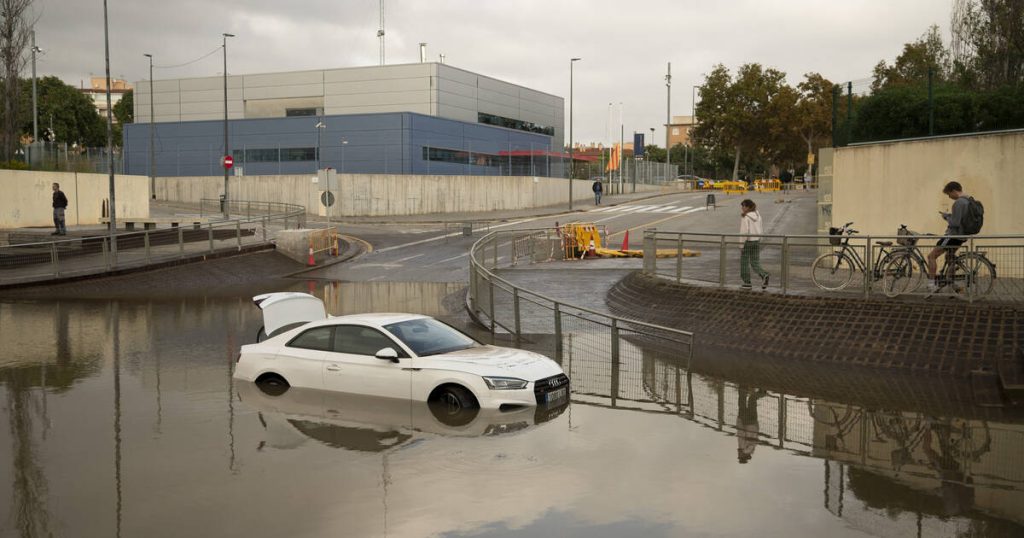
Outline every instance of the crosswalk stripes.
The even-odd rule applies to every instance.
[[[694,206],[684,206],[678,207],[669,203],[668,205],[623,205],[597,209],[592,212],[609,213],[621,213],[625,214],[630,213],[661,214],[687,214],[705,210],[705,206],[692,207]]]

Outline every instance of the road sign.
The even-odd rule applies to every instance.
[[[229,155],[228,156],[224,156],[222,159],[222,164],[225,168],[230,169],[233,165],[233,157]]]
[[[333,193],[329,191],[323,191],[321,194],[320,199],[322,203],[325,207],[332,207],[335,201],[335,197]]]

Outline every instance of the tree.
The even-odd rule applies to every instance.
[[[883,59],[875,66],[873,74],[872,90],[876,91],[895,85],[911,83],[919,83],[927,80],[930,70],[937,80],[946,80],[950,72],[949,53],[943,44],[941,34],[937,25],[932,25],[927,32],[912,43],[905,44],[902,52],[890,67]]]
[[[952,16],[952,47],[956,70],[963,76],[963,82],[982,88],[991,88],[1024,82],[1024,0],[955,0]]]
[[[761,165],[774,163],[791,148],[795,135],[795,110],[798,94],[785,83],[785,73],[772,68],[763,68],[759,63],[741,65],[734,79],[726,68],[719,63],[705,78],[704,84],[699,87],[700,100],[696,106],[696,114],[700,120],[694,132],[694,138],[698,143],[713,149],[730,148],[733,152],[733,178],[738,180],[741,158],[748,154]]]
[[[0,62],[2,62],[3,93],[2,126],[0,130],[0,151],[5,162],[11,160],[20,142],[18,126],[18,114],[19,94],[21,89],[20,76],[26,62],[25,50],[29,42],[34,21],[29,20],[29,10],[33,0],[0,0],[0,54]]]
[[[106,140],[105,121],[98,114],[90,98],[74,87],[66,84],[57,77],[49,76],[37,79],[38,109],[40,128],[49,128],[52,124],[54,137],[52,141],[91,147],[105,146]],[[20,133],[32,133],[31,80],[22,80],[23,86],[18,128]]]
[[[796,129],[800,137],[806,145],[807,154],[813,154],[816,147],[828,144],[827,138],[831,129],[831,117],[833,102],[833,83],[818,73],[813,72],[805,74],[805,80],[798,85],[800,96],[796,106],[797,110]]]
[[[112,111],[116,122],[121,125],[132,123],[134,122],[134,113],[133,90],[128,90],[114,106]]]

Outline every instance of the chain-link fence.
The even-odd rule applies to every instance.
[[[34,241],[0,245],[0,285],[5,285],[97,274],[117,269],[137,268],[202,254],[240,250],[244,247],[267,243],[274,235],[274,230],[303,226],[305,221],[305,207],[274,202],[232,201],[227,204],[227,215],[220,211],[217,218],[183,215],[169,218],[173,227],[121,233],[67,238],[44,242]],[[203,200],[203,207],[221,207],[218,200]],[[147,219],[138,219],[143,225]]]
[[[70,146],[66,143],[44,142],[39,142],[27,145],[18,150],[18,156],[23,159],[27,167],[32,170],[77,172],[90,173],[110,173],[110,159],[107,147],[89,148]],[[115,147],[113,151],[113,165],[115,174],[124,174],[124,154],[120,148]]]

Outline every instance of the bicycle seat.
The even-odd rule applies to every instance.
[[[894,242],[890,241],[879,241],[875,244],[882,246],[892,246]]]

